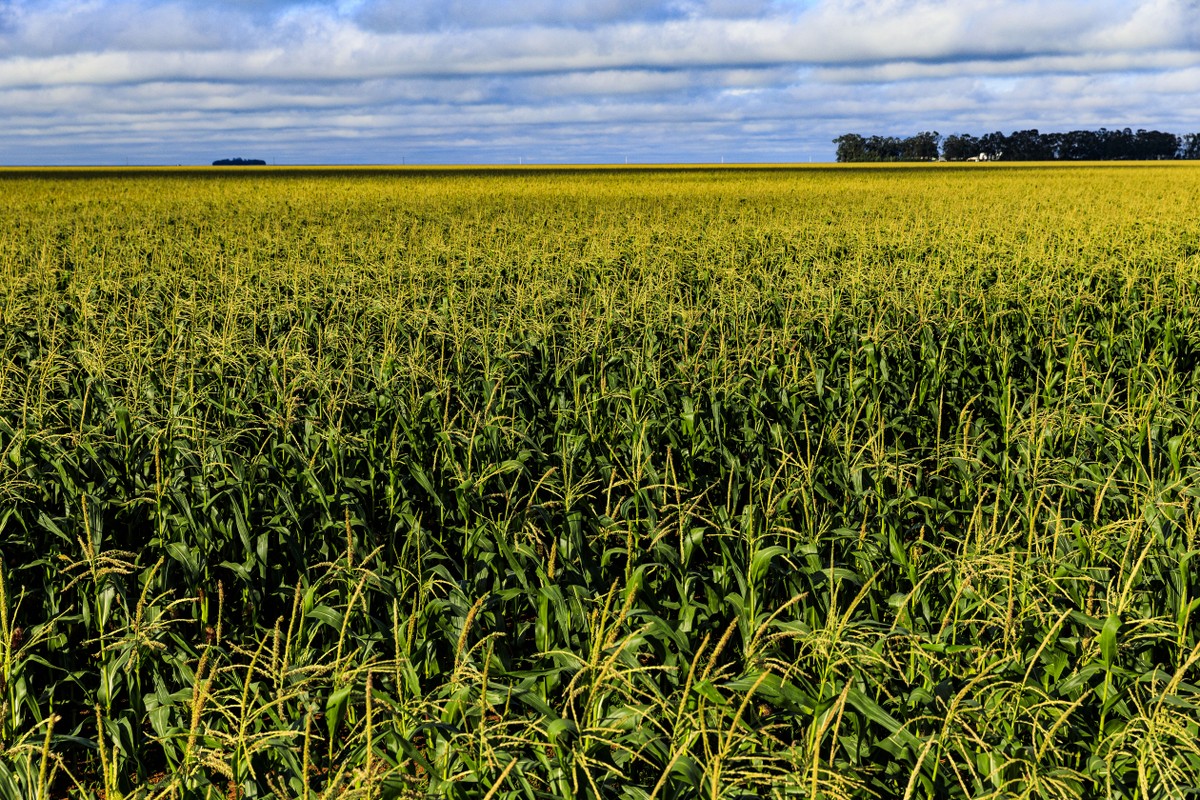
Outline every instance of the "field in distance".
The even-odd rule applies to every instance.
[[[0,181],[0,798],[305,798],[1166,797],[1200,786],[1200,572],[1196,563],[1200,464],[1200,167],[1176,164],[699,168],[4,170]]]

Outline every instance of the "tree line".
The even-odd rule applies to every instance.
[[[1016,131],[1008,135],[998,132],[981,135],[955,134],[943,137],[935,131],[922,132],[910,137],[870,136],[849,133],[832,140],[837,146],[837,162],[952,161],[981,160],[991,161],[1130,160],[1200,159],[1200,133],[1178,135],[1159,131],[1127,128],[1116,130],[1102,128],[1096,131],[1080,130],[1061,133],[1042,133],[1035,129]]]

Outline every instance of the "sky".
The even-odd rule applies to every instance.
[[[1200,0],[480,0],[0,0],[0,164],[203,164],[225,157],[259,158],[277,164],[491,164],[829,161],[834,158],[833,138],[843,133],[906,135],[929,129],[943,134],[1139,127],[1184,133],[1200,131]]]

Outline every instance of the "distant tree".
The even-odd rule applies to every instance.
[[[856,162],[866,160],[866,140],[859,134],[845,134],[832,141],[837,145],[836,158],[838,162]]]
[[[1059,160],[1157,160],[1179,158],[1200,159],[1200,132],[1181,136],[1161,131],[1141,129],[1134,131],[1127,127],[1113,130],[1102,128],[1095,131],[1076,130],[1063,133],[1041,133],[1037,129],[1017,130],[1006,136],[999,131],[978,137],[968,134],[954,134],[944,138],[935,131],[926,131],[907,138],[890,136],[846,134],[834,140],[838,147],[838,161],[864,161],[873,162],[936,160],[940,144],[942,157],[949,161],[959,161],[981,156],[988,160],[1023,161]]]
[[[914,161],[933,161],[937,160],[939,153],[940,134],[935,131],[931,132],[926,131],[904,140],[901,147],[903,160]]]
[[[1200,159],[1200,133],[1191,133],[1182,137],[1181,145],[1178,152],[1179,157],[1185,159]]]
[[[1126,128],[1107,132],[1106,147],[1106,157],[1111,160],[1130,160],[1136,158],[1136,142],[1134,134],[1130,128]]]
[[[1058,158],[1068,160],[1097,160],[1103,158],[1103,142],[1098,133],[1091,131],[1072,131],[1061,135],[1058,148]]]
[[[1041,139],[1041,146],[1045,155],[1045,160],[1057,160],[1061,158],[1060,153],[1063,137],[1063,133],[1046,133],[1040,135]]]
[[[986,155],[988,159],[993,160],[1007,158],[1008,142],[1008,137],[999,131],[983,135],[979,141],[981,155]]]
[[[1001,151],[1005,160],[1022,161],[1031,161],[1050,160],[1054,158],[1054,144],[1052,139],[1039,133],[1038,129],[1015,131],[1008,137]]]
[[[937,160],[940,135],[936,132],[923,132],[915,136],[906,138],[875,135],[867,138],[857,134],[845,134],[833,140],[837,147],[837,162],[885,162],[931,160]]]
[[[230,158],[232,159],[218,159],[213,162],[213,166],[262,166],[266,165],[266,160],[256,159]]]
[[[1139,129],[1135,136],[1137,157],[1146,160],[1162,160],[1175,158],[1180,148],[1181,142],[1177,135],[1153,130],[1149,131]]]
[[[942,155],[948,161],[963,161],[969,158],[978,156],[981,152],[979,138],[967,134],[954,134],[944,138],[942,145]]]
[[[881,162],[892,162],[900,160],[903,156],[903,140],[896,137],[886,136],[872,136],[867,141],[867,160]]]

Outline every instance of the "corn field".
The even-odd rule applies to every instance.
[[[1155,798],[1196,796],[1200,770],[1200,168],[1177,165],[942,168],[112,171],[0,172],[0,799],[503,798]]]

